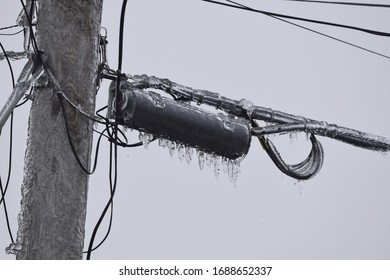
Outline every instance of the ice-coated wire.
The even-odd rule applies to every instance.
[[[43,66],[36,61],[36,57],[32,53],[31,57],[26,64],[23,69],[11,94],[6,103],[0,112],[0,131],[16,106],[20,100],[29,89],[32,85],[40,76],[44,72]]]
[[[232,4],[220,2],[212,0],[200,0],[202,1],[219,5],[225,6],[227,7],[239,9],[251,12],[258,13],[266,15],[270,15],[278,17],[283,18],[302,21],[307,22],[324,25],[327,25],[342,28],[354,30],[378,36],[381,36],[390,37],[390,33],[389,32],[385,32],[374,30],[347,25],[330,22],[323,21],[311,19],[300,17],[292,16],[284,14],[280,14],[256,9],[241,5]]]
[[[325,122],[310,122],[306,123],[302,123],[282,124],[252,128],[252,134],[256,136],[263,136],[269,134],[291,133],[296,132],[302,132],[302,131],[328,137],[334,139],[353,145],[363,148],[380,151],[390,151],[390,140],[384,137],[375,135],[344,127],[338,126],[334,124],[328,124]]]
[[[341,39],[310,28],[304,26],[273,15],[267,14],[265,15],[268,16],[272,18],[280,21],[297,27],[302,29],[319,35],[329,39],[334,40],[340,43],[345,44],[352,47],[357,48],[364,51],[377,55],[387,59],[390,59],[390,57],[386,55],[372,50]],[[249,9],[251,8],[240,3],[238,3],[234,1],[226,0],[227,2],[235,4],[236,5]]]
[[[321,170],[323,163],[324,159],[324,155],[323,148],[320,142],[316,139],[313,134],[309,137],[312,144],[312,148],[310,153],[306,159],[300,163],[291,165],[286,163],[285,162],[274,145],[270,140],[265,138],[263,139],[264,143],[263,147],[269,156],[275,164],[282,172],[291,177],[300,180],[305,180],[309,179],[313,177]]]
[[[9,59],[14,61],[17,60],[24,59],[28,57],[28,52],[26,51],[19,52],[11,51],[7,51],[6,54],[3,52],[0,52],[0,61],[4,60],[6,57],[6,55],[7,55]]]
[[[362,3],[344,2],[324,1],[306,0],[286,0],[284,1],[297,2],[315,3],[324,4],[343,5],[358,6],[362,7],[381,8],[390,8],[390,5],[384,4],[366,3]]]
[[[155,88],[198,103],[199,104],[203,103],[223,110],[230,114],[240,117],[249,117],[249,119],[259,120],[274,124],[278,124],[278,126],[268,126],[260,128],[252,128],[252,135],[259,136],[269,134],[280,134],[294,132],[305,132],[334,139],[366,149],[385,152],[390,151],[390,140],[384,137],[336,125],[321,121],[312,120],[312,119],[283,112],[259,106],[254,106],[251,102],[244,99],[238,101],[220,95],[220,94],[204,90],[195,89],[178,84],[166,79],[158,78],[154,76],[141,75],[127,76],[133,80],[133,86],[141,88]]]

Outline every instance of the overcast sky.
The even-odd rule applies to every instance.
[[[92,259],[390,259],[390,156],[370,151],[318,136],[325,150],[325,160],[321,173],[307,182],[298,182],[279,172],[254,138],[247,156],[241,163],[241,172],[236,189],[229,181],[226,174],[216,179],[211,168],[200,171],[196,159],[189,166],[153,143],[148,148],[119,149],[119,176],[111,234],[105,244],[92,255]],[[211,90],[234,99],[247,98],[255,104],[384,136],[390,138],[390,96],[390,60],[365,52],[262,15],[213,5],[197,0],[130,0],[127,6],[123,69],[125,73],[156,75],[195,88]],[[347,24],[390,32],[390,9],[383,9],[274,1],[242,1],[247,5],[269,11]],[[15,124],[13,176],[7,197],[11,226],[16,237],[29,108],[29,104],[16,110]],[[108,146],[106,142],[102,148],[97,172],[90,179],[86,235],[86,248],[93,228],[108,198]],[[332,27],[304,24],[317,30],[390,56],[390,39]],[[121,1],[105,1],[102,24],[108,31],[108,57],[111,68],[117,67],[118,27]],[[272,138],[287,162],[296,163],[306,158],[311,146],[303,134],[292,140],[287,136]],[[0,12],[0,26],[13,25],[21,9],[19,1],[6,0]],[[13,89],[6,61],[0,61],[1,108]],[[0,140],[0,172],[4,182],[7,172],[8,142],[8,125]],[[22,35],[14,37],[0,36],[6,49],[22,51]],[[0,247],[4,248],[10,244],[2,211],[0,217]],[[108,97],[108,80],[98,93],[97,108],[106,105]],[[17,76],[26,61],[13,63]],[[0,259],[14,259],[0,249]],[[98,239],[105,234],[106,223],[101,229]],[[136,139],[137,132],[128,132],[132,139]]]

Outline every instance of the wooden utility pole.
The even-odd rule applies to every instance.
[[[62,110],[57,94],[50,83],[42,88],[35,90],[30,114],[21,206],[16,251],[17,259],[82,259],[87,201],[88,175],[80,168],[71,149],[65,127],[64,114],[68,122],[70,135],[78,155],[85,166],[89,168],[92,144],[93,122],[84,116],[64,100],[65,114]],[[47,65],[58,81],[65,95],[83,111],[93,115],[95,104],[96,81],[99,57],[98,51],[102,6],[103,0],[39,0],[39,12],[37,22],[37,41],[39,49],[44,51]]]

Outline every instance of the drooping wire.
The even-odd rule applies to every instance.
[[[314,33],[328,38],[339,42],[359,49],[368,52],[382,57],[390,60],[390,56],[385,55],[381,53],[365,48],[355,44],[349,42],[330,35],[318,31],[298,24],[278,17],[277,16],[267,15],[267,16],[292,25],[300,28]],[[247,8],[250,8],[240,3],[234,1],[227,0],[225,1]]]
[[[322,21],[299,17],[286,15],[284,14],[280,14],[256,9],[244,6],[236,5],[225,3],[220,2],[212,0],[200,0],[202,1],[215,4],[224,6],[232,8],[239,9],[251,12],[258,13],[266,15],[270,15],[282,18],[284,18],[302,21],[319,24],[332,26],[337,27],[354,30],[364,32],[370,34],[379,36],[390,37],[390,33],[362,28],[354,26],[347,25],[329,22]]]
[[[78,155],[71,136],[67,118],[66,116],[66,112],[65,107],[63,101],[63,96],[59,93],[57,94],[63,115],[64,119],[65,127],[70,146],[71,146],[72,153],[74,154],[76,160],[81,168],[86,174],[90,175],[94,173],[96,169],[98,160],[99,151],[100,143],[102,137],[102,133],[98,139],[96,147],[94,163],[91,171],[86,167],[85,167],[80,158]]]
[[[344,5],[359,6],[366,7],[385,8],[390,8],[390,5],[384,4],[365,3],[344,2],[325,1],[306,0],[286,0],[284,1],[295,2],[303,2],[314,3],[329,4]]]
[[[2,180],[0,174],[0,189],[1,193],[0,206],[3,202],[3,207],[7,226],[8,232],[12,243],[14,243],[14,241],[10,225],[10,221],[9,220],[5,197],[10,181],[12,170],[12,161],[13,139],[13,112],[11,113],[10,124],[10,136],[9,143],[10,141],[9,148],[8,169],[7,179],[5,187],[3,188]],[[4,47],[0,41],[0,46],[6,58],[11,76],[12,83],[13,89],[15,86],[15,80],[13,71],[11,63],[8,57]],[[1,129],[0,131],[0,137],[1,135]]]
[[[39,62],[43,65],[44,65],[36,40],[34,33],[34,31],[32,25],[32,21],[34,6],[35,0],[32,0],[31,2],[30,15],[28,12],[23,0],[20,0],[21,3],[23,7],[23,9],[27,18],[28,24],[29,25],[28,27],[30,31],[30,39],[32,43],[33,49],[38,58]]]
[[[13,36],[18,34],[24,31],[23,29],[21,30],[20,30],[14,33],[0,33],[0,36]]]
[[[16,25],[9,26],[3,27],[0,28],[0,32],[2,30],[5,30],[19,27],[20,26],[16,24]]]
[[[13,130],[13,113],[12,111],[10,118],[10,133],[9,160],[8,164],[9,164],[7,179],[4,191],[4,195],[2,192],[2,196],[0,200],[0,206],[5,197],[5,195],[7,191],[9,185],[12,169],[12,156]],[[4,47],[0,41],[0,47],[5,55],[6,59],[9,69],[11,77],[13,89],[15,86],[15,79],[13,70],[12,65],[8,57]],[[1,129],[0,131],[0,136],[1,134]]]
[[[110,191],[111,191],[109,200],[106,205],[97,223],[96,224],[92,233],[87,252],[86,260],[90,260],[94,241],[96,237],[97,232],[106,214],[109,207],[113,208],[113,199],[116,191],[118,174],[117,173],[117,168],[118,130],[118,117],[116,116],[115,122],[112,127],[113,129],[113,134],[114,142],[110,142],[110,162],[109,173]],[[118,57],[117,80],[116,97],[119,92],[120,88],[121,73],[123,53],[123,43],[125,14],[126,10],[127,0],[123,0],[122,5],[120,21],[119,34],[119,46]],[[118,102],[116,102],[116,109],[118,105]],[[104,240],[107,238],[105,236]],[[99,246],[102,244],[100,242]],[[111,219],[110,222],[111,225]]]
[[[3,207],[4,209],[5,216],[8,232],[12,243],[14,243],[14,240],[11,229],[8,214],[8,212],[5,199],[3,199]],[[5,195],[2,183],[1,176],[0,178],[0,189],[2,197],[3,198],[4,198]]]

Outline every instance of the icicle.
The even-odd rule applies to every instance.
[[[210,154],[206,153],[205,159],[207,167],[211,167],[213,163],[213,156]]]
[[[202,151],[198,151],[198,161],[200,170],[203,170],[204,169],[205,161],[205,153]]]
[[[252,102],[248,100],[244,99],[241,99],[239,104],[240,104],[241,107],[245,110],[246,110],[248,116],[251,117],[255,108]]]
[[[221,170],[221,157],[219,156],[213,156],[214,166],[214,173],[216,178],[218,178]]]
[[[167,141],[167,146],[169,150],[170,155],[172,158],[175,152],[175,148],[176,146],[175,142],[168,140]]]
[[[12,243],[7,247],[5,249],[6,254],[12,254],[16,255],[21,249],[21,247],[22,247],[20,243],[16,242],[17,243]]]
[[[178,159],[179,157],[180,161],[184,161],[183,160],[185,157],[185,148],[183,144],[177,144]]]
[[[228,171],[228,164],[229,160],[226,158],[222,158],[222,171],[225,173],[229,172]]]
[[[239,162],[235,161],[233,163],[233,174],[232,181],[235,187],[237,186],[237,182],[240,172],[240,166]]]
[[[228,160],[228,171],[227,169],[228,173],[228,176],[230,181],[233,182],[233,178],[234,168],[233,164],[234,164],[232,160]]]
[[[185,149],[185,158],[187,163],[190,164],[190,162],[191,162],[194,151],[192,147],[188,146],[186,146]]]
[[[149,144],[150,144],[154,137],[153,134],[149,133],[148,133],[146,137],[146,141],[143,142],[145,143],[143,143],[146,149],[147,147],[148,149]]]
[[[150,143],[153,138],[153,135],[152,134],[139,132],[139,137],[138,137],[140,141],[143,145],[145,149],[147,149]]]
[[[297,134],[295,131],[294,133],[290,133],[289,136],[290,139],[292,143],[297,141]]]
[[[159,146],[165,149],[167,146],[167,140],[163,138],[159,138]]]
[[[143,143],[143,140],[144,136],[142,132],[140,130],[138,137],[139,141]]]

